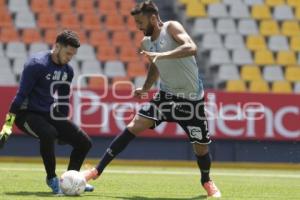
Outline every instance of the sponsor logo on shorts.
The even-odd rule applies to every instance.
[[[190,126],[187,127],[191,138],[196,138],[194,139],[202,140],[202,132],[200,127]]]

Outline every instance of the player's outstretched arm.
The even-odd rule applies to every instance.
[[[15,118],[15,114],[11,113],[8,113],[6,116],[5,122],[0,133],[0,148],[3,148],[4,145],[7,140],[11,134],[12,133],[12,129]]]

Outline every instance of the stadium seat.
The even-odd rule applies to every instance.
[[[258,50],[266,50],[267,48],[266,44],[265,39],[262,35],[249,35],[248,37],[247,35],[246,44],[248,49],[251,50],[255,51]]]
[[[131,47],[132,45],[132,40],[131,40],[129,32],[125,31],[114,31],[113,33],[112,40],[112,44],[117,47],[124,46]]]
[[[262,80],[261,71],[260,73],[260,68],[258,66],[254,66],[246,65],[241,68],[241,79],[245,81],[253,81]]]
[[[234,20],[232,19],[224,19],[220,18],[222,19],[218,19],[216,26],[216,31],[221,34],[233,34],[237,32],[237,31]]]
[[[4,58],[6,57],[0,59],[0,85],[5,86],[17,85],[16,80],[14,74],[12,72],[8,58]]]
[[[80,1],[76,1],[76,3],[75,8],[77,13],[82,14],[83,14],[83,16],[87,15],[88,14],[94,13],[95,11],[94,7],[95,7],[94,3],[95,4],[94,0],[86,0],[82,1],[82,0]]]
[[[196,1],[191,1],[191,2],[187,4],[186,13],[187,16],[192,18],[199,17],[205,17],[207,15],[204,4],[203,4],[199,1],[200,2]]]
[[[254,35],[258,34],[259,31],[258,30],[257,23],[252,19],[240,19],[238,23],[238,32],[243,35]]]
[[[283,21],[281,29],[282,34],[288,36],[295,36],[299,35],[300,31],[300,30],[299,26],[298,21],[294,20],[292,21]]]
[[[31,9],[34,13],[39,13],[39,14],[43,13],[46,14],[50,14],[51,12],[49,4],[49,0],[31,0],[30,3],[31,1],[30,5]]]
[[[229,92],[246,92],[247,90],[247,88],[245,82],[242,80],[230,80],[226,82],[226,91]]]
[[[121,61],[116,60],[114,61],[107,61],[104,66],[104,73],[107,77],[111,78],[112,77],[125,77],[126,75],[126,73],[124,65]]]
[[[120,48],[120,52],[119,57],[121,61],[126,62],[135,62],[140,60],[140,53],[139,55],[138,51],[135,47],[129,46],[123,46]]]
[[[117,60],[118,58],[118,56],[117,56],[115,48],[112,46],[108,46],[100,45],[99,47],[98,45],[97,57],[99,60],[104,61],[113,60]]]
[[[272,52],[268,50],[257,50],[259,51],[255,51],[254,58],[254,63],[258,65],[270,65],[275,64],[275,62],[274,57]]]
[[[264,4],[264,0],[244,0],[244,2],[246,5],[250,5],[250,6],[258,4],[260,5]]]
[[[96,14],[87,13],[82,16],[82,19],[83,17],[81,24],[81,25],[85,30],[89,30],[89,31],[91,30],[100,31],[101,29],[100,17]]]
[[[117,14],[117,12],[118,8],[117,10],[116,0],[105,1],[101,0],[97,0],[98,4],[99,11],[101,14],[102,15],[108,15]]]
[[[264,80],[268,81],[269,82],[280,81],[284,80],[283,72],[281,67],[277,65],[274,65],[270,66],[265,66],[263,69],[263,76]]]
[[[293,12],[291,7],[287,5],[282,5],[274,7],[273,15],[273,19],[282,21],[285,20],[290,20],[294,19],[294,17]]]
[[[285,81],[275,81],[274,83],[273,81],[272,88],[273,89],[271,89],[273,93],[291,93],[293,92],[292,87],[290,83],[291,82]]]
[[[295,64],[297,63],[295,53],[291,51],[280,51],[277,53],[276,62],[280,65],[288,65]]]
[[[300,82],[296,82],[295,84],[294,82],[294,91],[293,89],[294,93],[299,94],[300,94]]]
[[[82,62],[82,66],[81,73],[84,74],[103,74],[103,71],[101,67],[101,62],[100,62],[97,60],[85,60]]]
[[[21,37],[23,42],[26,44],[29,44],[35,42],[41,42],[42,40],[41,34],[39,30],[35,28],[30,28],[32,29],[23,29],[22,37]]]
[[[234,0],[235,3],[231,4],[230,3],[230,7],[229,16],[235,19],[250,18],[250,13],[248,7],[248,6],[241,2]]]
[[[226,5],[230,5],[231,6],[235,4],[244,4],[243,0],[223,0],[223,3]]]
[[[75,14],[65,14],[61,15],[61,18],[59,22],[60,22],[60,27],[64,29],[80,29],[80,24],[78,18],[79,17]]]
[[[123,16],[119,15],[118,15],[112,14],[114,15],[107,15],[106,18],[105,23],[104,23],[107,30],[112,31],[122,31],[126,30],[126,25],[124,23]]]
[[[260,24],[260,33],[265,36],[278,35],[279,33],[279,27],[277,21],[273,20],[262,20]]]
[[[295,17],[298,21],[300,18],[300,7],[296,7],[295,10]]]
[[[217,4],[212,4],[208,5],[208,9],[207,10],[208,17],[213,18],[224,18],[228,17],[227,9],[226,8],[225,4],[219,3],[215,3]]]
[[[108,82],[107,78],[106,78],[102,76],[96,76],[94,77],[90,77],[88,83],[88,88],[93,89],[103,89],[108,86]]]
[[[251,81],[249,84],[249,90],[250,92],[261,93],[265,93],[269,92],[269,86],[267,82],[263,80],[254,80],[256,81]]]
[[[12,70],[13,68],[13,73],[16,75],[20,75],[22,72],[24,68],[24,65],[27,60],[28,59],[24,57],[22,58],[18,58],[14,59],[12,67],[13,67]]]
[[[212,49],[210,52],[210,60],[209,60],[211,65],[227,64],[231,63],[231,58],[230,58],[228,50],[224,49]]]
[[[74,12],[72,8],[72,0],[62,0],[64,1],[58,0],[53,0],[53,2],[52,6],[53,10],[57,13],[59,13],[62,15],[60,16],[68,15],[72,14]]]
[[[48,45],[46,43],[40,42],[34,42],[29,45],[29,49],[28,54],[30,55],[34,53],[36,53],[40,51],[45,51],[50,49]]]
[[[220,35],[216,33],[212,33],[208,34],[205,34],[203,37],[202,44],[200,45],[201,51],[203,48],[203,50],[223,48],[222,39],[221,40],[221,35]]]
[[[268,46],[271,51],[276,51],[274,52],[281,51],[285,51],[289,50],[289,47],[288,40],[285,36],[281,35],[277,35],[273,36],[270,36],[269,39]]]
[[[225,82],[229,80],[240,80],[240,76],[239,71],[237,66],[232,64],[224,64],[219,67],[216,77],[215,82],[217,84],[219,84]]]
[[[30,10],[27,0],[8,0],[8,8],[10,12],[14,13],[18,13],[29,12]]]
[[[293,7],[300,7],[300,1],[298,0],[286,0],[287,4]]]
[[[221,2],[221,0],[201,0],[201,4],[202,3],[205,5],[216,4]]]
[[[285,78],[288,82],[289,81],[295,82],[300,81],[300,67],[288,67],[287,69],[286,67]]]
[[[262,20],[271,19],[272,15],[271,14],[270,8],[266,5],[253,5],[252,8],[251,14],[253,19],[260,20]]]
[[[127,68],[127,75],[129,78],[133,78],[139,76],[146,76],[147,72],[147,71],[144,64],[140,61],[136,61],[138,62],[129,62]]]
[[[85,43],[81,44],[80,48],[78,48],[77,53],[75,56],[76,60],[80,61],[91,60],[96,60],[96,56],[95,52],[94,47],[89,44],[83,44]]]
[[[57,31],[59,30],[53,29],[46,29],[45,31],[44,40],[45,42],[52,45],[56,40],[56,37],[59,32]]]
[[[37,24],[39,28],[46,29],[56,29],[58,26],[58,24],[55,17],[55,14],[51,13],[41,13],[39,14],[38,15]]]
[[[298,51],[299,53],[300,49],[300,36],[293,36],[292,38],[291,36],[290,45],[290,49],[293,51]]]
[[[127,77],[113,77],[112,80],[112,86],[114,89],[115,90],[133,90],[134,88],[134,86],[131,80]]]
[[[120,6],[119,11],[121,15],[125,16],[129,16],[131,11],[131,9],[133,9],[135,5],[135,1],[133,0],[128,0],[126,1],[119,1]]]
[[[109,34],[105,31],[100,31],[92,30],[90,33],[89,39],[88,42],[93,45],[96,46],[101,46],[103,47],[112,45],[110,43],[110,41],[108,35]]]
[[[18,41],[19,39],[19,35],[17,31],[14,27],[5,27],[7,28],[2,28],[1,32],[0,33],[0,41],[3,42],[7,43],[8,42]]]
[[[245,49],[245,46],[242,35],[238,34],[227,34],[229,35],[225,35],[225,40],[224,44],[225,48],[230,49],[228,50],[241,49]]]
[[[6,52],[6,56],[11,59],[20,58],[26,58],[27,56],[26,48],[24,43],[20,42],[11,42],[7,44]]]
[[[136,88],[141,87],[142,87],[146,79],[146,76],[138,76],[134,78],[134,84]],[[154,87],[153,85],[152,88]]]
[[[251,64],[253,63],[253,59],[250,51],[246,49],[235,49],[237,50],[233,50],[233,57],[232,61],[233,63],[238,65]]]
[[[271,7],[281,5],[285,4],[285,1],[283,0],[265,0],[265,4],[269,6],[273,6]]]
[[[17,28],[21,28],[19,29],[26,28],[35,28],[36,26],[35,18],[33,13],[31,11],[21,12],[16,13],[15,22],[16,29]]]
[[[134,32],[138,30],[136,26],[136,24],[133,17],[129,16],[131,17],[127,17],[127,22],[126,20],[127,28],[128,30],[132,32]]]
[[[5,27],[7,27],[12,28],[10,27],[14,26],[12,18],[10,14],[6,8],[4,8],[0,10],[0,28]]]
[[[215,29],[212,20],[207,18],[196,18],[192,30],[192,36],[196,38],[197,37],[201,36],[202,34],[209,33],[214,33],[215,31]]]

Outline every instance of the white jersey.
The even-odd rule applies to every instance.
[[[160,59],[156,60],[155,64],[158,69],[160,77],[160,90],[171,94],[177,96],[192,100],[198,100],[202,98],[204,94],[202,82],[199,75],[199,70],[194,56],[189,56],[181,58],[165,59]],[[179,46],[180,46],[173,38],[168,32],[168,28],[169,22],[165,22],[161,30],[159,37],[155,41],[151,41],[151,37],[144,37],[142,42],[142,46],[146,51],[155,52],[164,52],[173,50]]]

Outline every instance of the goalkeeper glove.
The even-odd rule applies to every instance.
[[[0,148],[2,148],[10,135],[11,135],[12,131],[13,124],[15,119],[15,114],[10,113],[9,112],[6,116],[5,122],[0,133]]]

